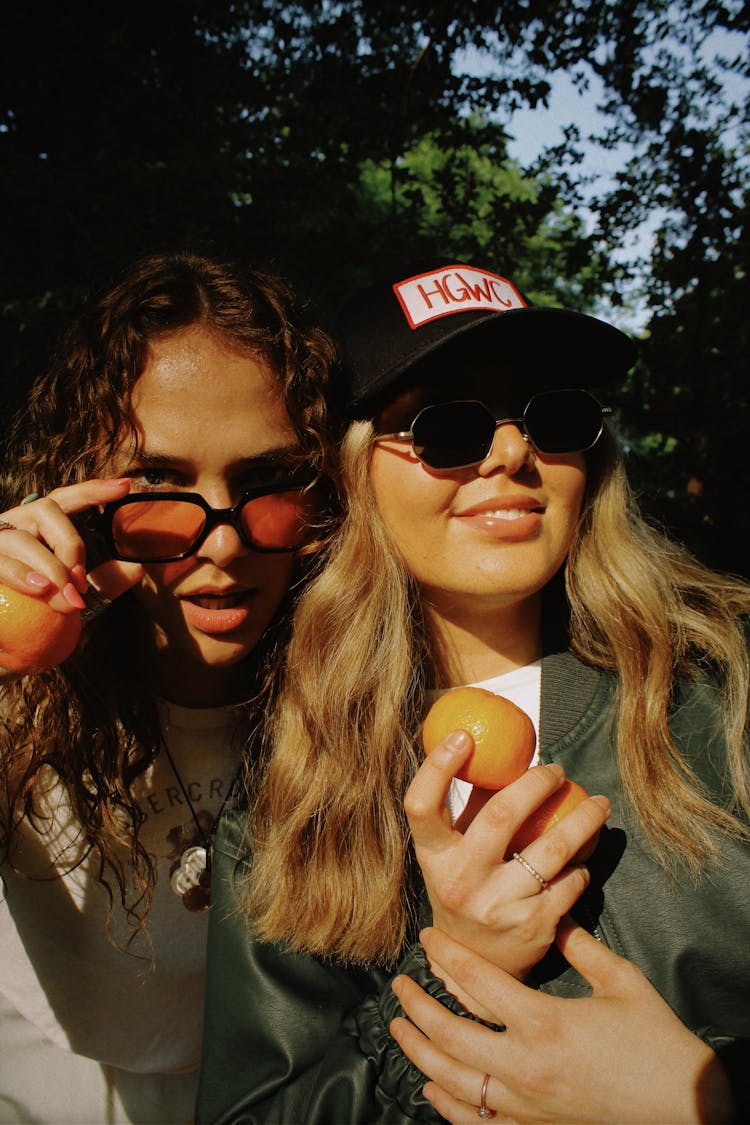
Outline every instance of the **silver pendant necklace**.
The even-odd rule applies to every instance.
[[[175,894],[181,897],[184,905],[190,912],[201,912],[207,910],[210,904],[211,884],[211,865],[214,837],[219,820],[234,790],[240,772],[235,773],[222,803],[211,823],[208,833],[204,831],[189,795],[175,764],[166,741],[162,734],[161,743],[178,784],[187,804],[201,840],[201,844],[190,846],[183,851],[179,864],[170,877],[170,885]]]

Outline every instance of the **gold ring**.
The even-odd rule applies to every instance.
[[[520,863],[528,873],[534,877],[539,884],[542,891],[547,889],[549,887],[549,883],[522,855],[515,851],[512,858]]]
[[[492,1119],[495,1115],[495,1111],[487,1107],[486,1098],[490,1078],[490,1074],[486,1073],[483,1080],[481,1092],[480,1104],[477,1110],[477,1116],[482,1119]]]

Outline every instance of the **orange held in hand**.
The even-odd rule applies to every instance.
[[[427,755],[450,733],[457,730],[466,730],[474,740],[474,752],[456,776],[476,786],[488,789],[502,789],[524,773],[532,761],[536,742],[534,726],[526,713],[512,702],[485,689],[474,687],[461,687],[446,692],[435,701],[427,715],[422,730],[423,744]]]
[[[566,779],[557,791],[545,800],[523,823],[515,833],[507,849],[506,856],[511,857],[515,851],[521,853],[527,845],[550,829],[579,804],[588,797],[586,790],[573,781]],[[582,847],[575,857],[575,862],[582,862],[592,855],[597,845],[599,833]]]
[[[7,586],[0,585],[0,667],[13,672],[36,673],[57,666],[73,652],[81,633],[82,621],[80,612],[62,614],[52,608],[41,598],[21,593]]]

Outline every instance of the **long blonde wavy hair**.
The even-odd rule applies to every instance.
[[[412,861],[402,801],[419,763],[418,731],[424,713],[424,688],[441,680],[416,586],[383,529],[369,483],[373,425],[358,421],[350,426],[342,450],[342,470],[349,507],[326,564],[300,600],[288,653],[286,677],[270,727],[268,760],[260,764],[253,813],[253,871],[243,886],[243,907],[260,940],[287,942],[294,949],[360,963],[395,961],[413,924]],[[607,432],[589,456],[583,511],[565,568],[567,599],[560,582],[559,606],[569,623],[570,647],[582,661],[615,674],[618,686],[617,746],[624,789],[661,863],[670,870],[683,863],[696,878],[717,859],[716,832],[748,837],[743,815],[750,813],[748,769],[744,748],[749,678],[745,641],[739,618],[750,611],[750,588],[740,581],[711,572],[641,518],[613,438]],[[735,806],[726,809],[713,804],[669,735],[669,714],[676,677],[708,662],[721,684]]]

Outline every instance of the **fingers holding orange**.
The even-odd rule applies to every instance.
[[[0,539],[0,583],[22,594],[46,600],[55,609],[62,613],[69,613],[83,608],[82,592],[85,588],[85,569],[82,564],[68,570],[45,545],[26,532],[5,532],[5,538]]]
[[[540,805],[517,829],[506,849],[505,858],[507,862],[518,861],[518,880],[523,880],[530,894],[535,894],[553,885],[559,889],[567,879],[572,894],[565,909],[570,908],[588,883],[588,871],[582,865],[593,853],[598,842],[600,831],[610,814],[611,808],[607,798],[597,796],[590,799],[583,788],[565,780],[558,791]],[[584,884],[579,885],[569,877],[578,871],[585,880]]]
[[[506,698],[477,687],[462,687],[446,692],[434,702],[423,724],[422,738],[425,751],[429,756],[450,732],[461,730],[468,731],[474,742],[473,752],[455,776],[483,789],[501,789],[523,774],[532,761],[536,742],[536,736],[533,724],[525,712]]]
[[[561,767],[556,764],[534,766],[525,771],[523,775],[499,791],[480,791],[480,802],[486,794],[490,798],[481,806],[481,815],[477,814],[474,819],[463,828],[464,835],[471,840],[474,847],[479,849],[496,863],[502,861],[508,853],[510,840],[520,825],[543,802],[563,784],[564,775]]]
[[[23,674],[41,672],[56,666],[69,657],[75,648],[81,633],[82,621],[80,612],[59,613],[43,598],[22,593],[8,586],[0,585],[0,668]]]
[[[532,788],[531,776],[537,772],[527,770],[533,758],[536,740],[533,724],[524,711],[505,698],[477,687],[463,687],[446,692],[434,702],[423,724],[422,737],[426,755],[432,754],[451,730],[466,730],[474,739],[474,750],[455,775],[483,790],[505,789],[524,774],[529,773],[529,782],[513,788],[507,795],[511,800],[481,802],[487,810],[479,820],[466,819],[475,834],[492,829],[500,839],[509,817],[516,817],[505,855],[506,860],[521,852],[532,842],[553,829],[589,797],[579,784],[569,780],[558,781],[556,792],[545,792],[542,782],[551,780],[540,775]],[[566,824],[564,833],[557,835],[551,848],[544,849],[558,862],[553,871],[560,870],[561,862],[582,862],[592,855],[598,841],[598,831],[607,815],[602,810],[589,808],[589,823],[583,814]]]
[[[472,741],[463,731],[453,731],[449,738],[439,743],[418,770],[404,797],[404,808],[415,845],[419,851],[439,845],[451,832],[450,816],[446,804],[446,797],[453,778],[471,751]]]
[[[515,852],[522,852],[527,846],[559,824],[566,815],[570,813],[590,797],[585,789],[570,779],[565,779],[558,790],[545,799],[523,822],[514,834],[508,847],[508,854],[511,855]],[[576,862],[583,862],[592,855],[598,842],[599,828],[592,828],[593,834],[589,840],[583,843],[572,858]]]

